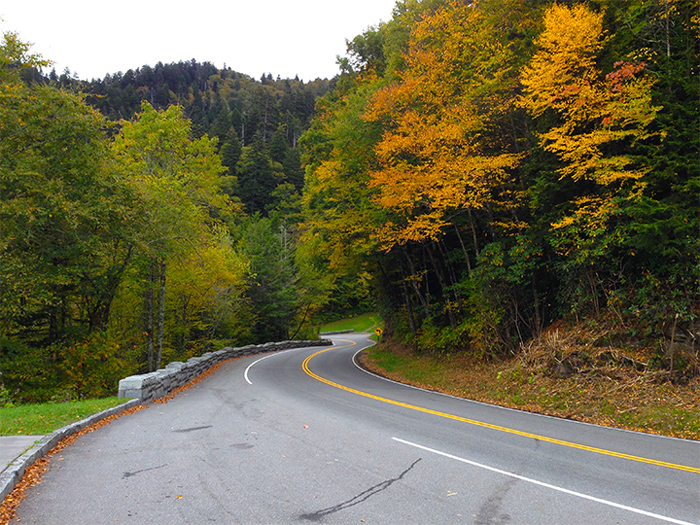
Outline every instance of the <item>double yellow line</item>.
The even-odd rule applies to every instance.
[[[305,359],[302,365],[304,372],[311,377],[321,382],[348,392],[393,405],[458,421],[485,428],[555,444],[567,447],[648,464],[694,473],[700,474],[700,468],[687,466],[668,462],[621,453],[562,440],[491,424],[434,410],[389,399],[341,385],[319,376],[310,370],[309,363],[313,358],[332,349],[336,349],[344,347],[333,347],[316,352]]]

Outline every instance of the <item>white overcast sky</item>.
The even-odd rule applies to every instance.
[[[390,20],[396,0],[169,0],[125,0],[110,2],[94,0],[0,0],[0,32],[17,32],[21,40],[33,44],[32,51],[54,62],[53,66],[60,75],[67,67],[80,78],[89,80],[159,62],[168,63],[194,59],[199,62],[209,61],[219,68],[225,66],[258,79],[263,73],[288,79],[297,75],[304,81],[334,77],[338,72],[336,57],[345,55],[345,40],[354,38],[369,27]]]

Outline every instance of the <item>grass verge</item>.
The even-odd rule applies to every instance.
[[[64,426],[83,419],[93,414],[121,404],[129,400],[115,397],[94,399],[60,403],[49,403],[13,406],[0,408],[0,436],[7,435],[44,435]]]
[[[382,328],[384,323],[379,314],[374,312],[370,313],[366,313],[352,318],[335,321],[324,325],[320,327],[320,332],[327,332],[349,330],[353,330],[356,332],[372,332],[377,328]]]
[[[575,374],[565,378],[557,377],[545,368],[534,367],[520,356],[499,362],[486,362],[460,354],[434,356],[416,353],[405,346],[382,344],[367,350],[361,357],[364,366],[374,372],[397,381],[456,396],[502,406],[613,427],[690,439],[700,440],[700,404],[697,393],[700,389],[700,377],[685,385],[674,384],[651,372],[643,372],[623,367],[607,366]]]

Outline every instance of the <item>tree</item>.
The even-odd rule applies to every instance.
[[[275,224],[271,219],[255,215],[244,223],[242,238],[239,244],[241,251],[250,260],[249,287],[248,294],[256,320],[254,332],[257,341],[276,341],[289,339],[291,335],[290,331],[299,309],[297,288],[299,279],[294,260],[294,243],[289,231],[283,223]]]
[[[536,42],[540,49],[523,72],[522,81],[526,89],[523,105],[537,118],[550,109],[562,117],[561,123],[540,134],[544,148],[557,154],[564,164],[559,172],[565,177],[592,180],[601,186],[629,186],[642,177],[648,168],[635,168],[633,158],[625,154],[605,155],[602,150],[611,143],[638,142],[650,137],[648,129],[659,108],[652,106],[650,95],[652,81],[640,75],[645,67],[644,63],[617,62],[614,70],[602,79],[595,61],[603,45],[602,17],[581,5],[573,9],[555,4],[545,15],[545,29]]]
[[[3,35],[2,44],[0,47],[0,78],[3,82],[16,84],[21,83],[21,74],[33,68],[40,68],[50,66],[50,61],[43,59],[40,55],[29,53],[31,45],[21,41],[18,34],[13,32],[5,32]]]
[[[216,228],[206,243],[197,249],[184,254],[175,264],[171,265],[168,277],[168,291],[166,302],[170,314],[167,331],[174,357],[181,358],[192,354],[209,340],[223,338],[244,341],[252,338],[251,328],[246,321],[249,315],[243,297],[246,290],[246,278],[248,264],[243,255],[233,249],[228,233],[224,228]]]
[[[521,75],[525,91],[522,102],[533,117],[549,123],[539,135],[541,148],[555,154],[561,162],[558,172],[561,178],[572,180],[575,194],[568,197],[571,203],[568,211],[551,225],[553,233],[552,242],[559,253],[565,257],[562,268],[567,280],[589,288],[596,305],[601,285],[596,272],[606,267],[619,249],[626,244],[630,233],[626,210],[641,198],[647,184],[645,178],[651,167],[639,154],[639,145],[657,136],[650,127],[660,107],[652,105],[651,94],[653,80],[643,75],[645,62],[618,61],[606,76],[598,68],[597,61],[604,45],[603,15],[592,11],[584,5],[569,7],[555,4],[545,12],[543,31],[536,41],[538,50]]]
[[[328,96],[319,103],[320,116],[309,131],[305,133],[300,142],[307,174],[304,188],[303,203],[304,223],[301,245],[315,247],[311,265],[317,268],[325,266],[330,274],[328,279],[332,282],[345,275],[351,279],[365,272],[366,259],[377,246],[371,234],[382,224],[382,215],[370,197],[376,191],[368,187],[368,174],[374,159],[373,147],[382,132],[379,126],[362,118],[370,97],[379,87],[376,77],[370,75],[356,80],[356,85],[353,89]]]
[[[113,167],[106,132],[110,126],[101,115],[85,103],[82,96],[65,92],[45,84],[34,68],[47,65],[40,57],[29,53],[29,47],[9,32],[0,46],[0,367],[1,381],[18,401],[45,401],[60,388],[78,395],[100,393],[117,385],[113,381],[120,370],[122,351],[118,344],[105,345],[105,334],[111,319],[115,296],[132,258],[133,195]],[[89,381],[95,388],[85,387]]]
[[[675,329],[683,331],[692,330],[692,325],[700,314],[697,309],[698,279],[700,268],[700,208],[697,201],[700,188],[700,166],[698,124],[700,120],[700,84],[697,80],[700,72],[700,49],[698,45],[700,1],[694,0],[655,0],[648,2],[626,2],[620,5],[613,3],[608,10],[609,25],[631,30],[618,32],[611,36],[611,45],[626,60],[645,60],[644,74],[656,80],[651,87],[652,104],[659,108],[649,128],[657,134],[655,139],[637,144],[638,154],[644,157],[649,169],[642,179],[644,190],[638,199],[627,202],[624,211],[629,222],[623,242],[622,259],[633,286],[628,285],[625,300],[656,338],[660,332],[667,335]]]
[[[539,330],[538,290],[534,286],[514,300],[509,289],[501,288],[499,295],[483,288],[484,281],[474,282],[473,266],[494,264],[480,255],[485,246],[496,242],[508,251],[517,247],[518,239],[528,228],[527,194],[520,173],[528,136],[525,114],[517,105],[520,66],[527,60],[527,41],[537,23],[538,5],[520,0],[501,2],[485,1],[470,3],[454,1],[434,5],[412,24],[399,60],[389,55],[387,64],[392,64],[392,75],[371,100],[364,118],[381,126],[384,132],[375,147],[376,163],[368,185],[376,190],[374,201],[384,213],[385,220],[374,236],[384,252],[395,251],[402,264],[390,287],[401,286],[403,293],[393,295],[402,302],[412,331],[433,334],[424,341],[431,346],[463,345],[479,338],[475,331],[464,328],[475,317],[488,317],[481,311],[470,310],[469,304],[489,305],[500,314],[491,316],[500,324],[491,331],[505,331],[527,325],[527,333]],[[533,301],[533,308],[522,305]]]
[[[269,152],[271,159],[275,162],[282,164],[290,148],[286,136],[286,131],[285,126],[282,125],[277,128],[272,137],[269,144]]]
[[[388,222],[379,235],[384,248],[388,250],[394,245],[440,238],[451,223],[450,218],[460,209],[483,210],[490,206],[510,207],[509,202],[518,203],[518,193],[505,193],[502,201],[497,203],[499,192],[512,183],[512,169],[519,163],[520,155],[500,148],[500,136],[491,134],[495,116],[512,108],[514,97],[508,90],[508,76],[512,74],[510,50],[498,38],[486,21],[487,8],[480,4],[476,7],[458,2],[449,2],[418,23],[412,32],[405,56],[405,68],[398,73],[399,80],[376,93],[365,118],[381,122],[385,130],[382,140],[376,146],[379,168],[373,171],[370,185],[378,189],[377,204],[391,212]]]
[[[270,196],[273,191],[284,179],[281,165],[272,160],[264,146],[262,135],[257,135],[251,146],[244,147],[236,167],[239,184],[239,194],[248,214],[265,213],[267,208],[272,202]]]
[[[38,84],[25,84],[20,78],[20,71],[46,63],[28,52],[28,46],[20,42],[16,35],[8,33],[0,47],[0,257],[0,331],[5,335],[20,335],[38,346],[60,342],[105,329],[109,319],[111,305],[123,271],[131,258],[129,192],[109,164],[109,151],[104,131],[108,124],[101,116],[84,103],[83,97]]]
[[[178,264],[208,244],[210,236],[210,225],[216,223],[218,217],[231,211],[230,201],[221,191],[219,177],[225,170],[216,151],[216,142],[205,136],[192,141],[189,121],[182,116],[182,109],[175,105],[162,112],[156,111],[149,103],[143,102],[142,111],[133,122],[123,122],[121,134],[115,139],[113,149],[130,184],[141,199],[142,210],[137,239],[139,252],[150,261],[145,266],[144,311],[146,342],[149,370],[160,368],[164,335],[167,271],[168,265]]]

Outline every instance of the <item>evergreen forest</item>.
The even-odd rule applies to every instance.
[[[0,54],[0,400],[28,402],[114,394],[118,379],[223,346],[316,336],[318,323],[370,310],[379,310],[386,324],[385,337],[431,354],[463,352],[487,361],[508,358],[555,325],[598,327],[619,344],[637,349],[639,363],[665,371],[674,382],[700,376],[700,3],[696,0],[543,0],[398,0],[390,21],[373,26],[349,41],[336,78],[307,82],[264,75],[259,79],[194,61],[149,66],[87,82],[55,71],[14,33],[5,33]]]

